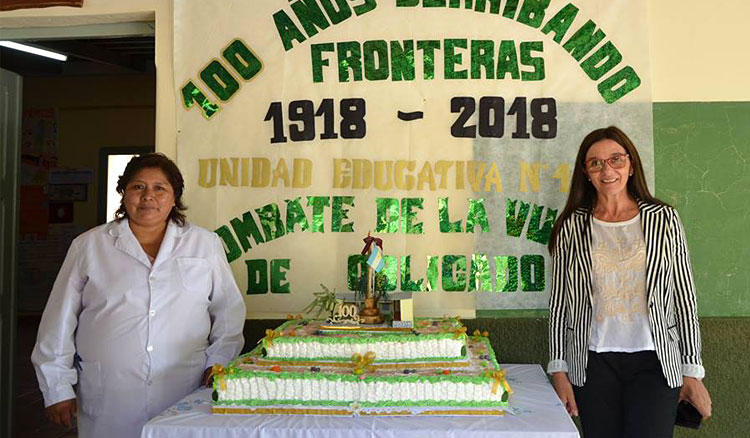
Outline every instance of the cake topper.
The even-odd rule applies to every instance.
[[[360,320],[366,324],[380,324],[384,320],[377,306],[377,296],[375,293],[375,274],[384,268],[385,262],[382,251],[382,239],[373,237],[368,233],[367,237],[363,239],[365,245],[361,253],[363,255],[368,255],[367,265],[368,264],[366,278],[365,301],[364,307],[360,313]]]

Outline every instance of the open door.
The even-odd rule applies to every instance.
[[[1,251],[0,260],[0,436],[12,437],[13,399],[13,372],[16,317],[15,287],[16,283],[15,270],[16,262],[18,223],[18,188],[17,181],[19,165],[20,135],[22,99],[22,78],[17,74],[0,69],[0,245]]]

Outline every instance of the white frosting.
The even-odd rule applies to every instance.
[[[417,359],[429,357],[445,357],[449,358],[460,357],[462,349],[465,344],[463,338],[446,338],[442,339],[428,339],[408,342],[386,341],[366,343],[332,343],[310,342],[275,342],[267,348],[268,358],[281,359],[338,358],[349,359],[354,353],[365,354],[371,351],[375,353],[376,360],[381,361],[411,359]]]
[[[258,377],[226,379],[226,391],[218,391],[219,401],[238,400],[259,400],[263,401],[284,400],[356,402],[421,401],[427,400],[438,401],[475,402],[500,401],[503,393],[503,387],[499,387],[496,394],[492,394],[492,383],[488,382],[480,384],[444,381],[432,383],[427,381],[408,382],[356,381],[343,381],[323,379],[290,379]]]

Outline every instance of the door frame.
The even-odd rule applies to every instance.
[[[0,106],[5,120],[0,121],[0,215],[0,238],[2,255],[0,265],[0,435],[12,437],[13,421],[14,371],[16,324],[16,287],[19,195],[18,188],[18,181],[20,165],[21,119],[23,89],[21,76],[5,70],[0,70]]]
[[[13,228],[11,232],[5,227],[0,231],[3,241],[0,269],[2,294],[0,300],[2,320],[0,320],[0,339],[2,343],[0,359],[0,436],[14,436],[14,384],[15,350],[17,327],[17,293],[16,280],[18,267],[17,254],[19,210],[20,146],[21,127],[22,89],[19,85],[21,96],[18,103],[18,119],[15,128],[17,135],[16,148],[8,148],[0,137],[2,159],[0,163],[0,171],[8,176],[7,183],[4,176],[0,188],[2,195],[1,203],[12,194],[14,202],[12,211],[6,208],[0,214],[7,215],[12,220]],[[3,40],[22,41],[32,39],[70,39],[104,37],[150,36],[156,37],[156,25],[151,11],[148,18],[139,13],[137,21],[131,16],[124,15],[113,19],[124,21],[84,24],[90,21],[97,21],[95,17],[80,16],[72,19],[77,24],[65,26],[46,26],[51,22],[63,23],[71,21],[71,17],[37,17],[29,22],[44,22],[43,27],[29,26],[3,28]],[[13,17],[0,17],[0,25],[7,21],[13,21]],[[159,75],[157,71],[157,96]],[[7,268],[10,276],[5,274]],[[171,16],[171,6],[168,10]],[[0,113],[5,113],[4,107]],[[13,173],[11,178],[10,167]]]

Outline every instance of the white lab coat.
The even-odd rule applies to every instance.
[[[224,365],[239,353],[243,345],[244,302],[231,273],[221,242],[217,235],[194,225],[179,226],[170,221],[153,266],[125,220],[111,222],[88,231],[73,241],[55,282],[41,321],[32,359],[46,406],[76,397],[73,386],[77,382],[79,437],[138,438],[146,421],[199,387],[204,370],[216,363]]]

